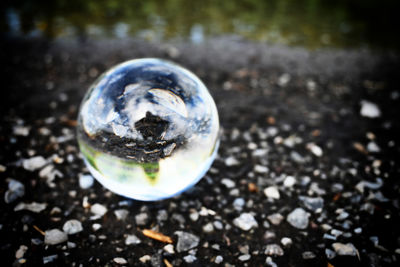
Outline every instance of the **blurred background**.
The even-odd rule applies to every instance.
[[[396,0],[262,0],[229,1],[215,0],[196,1],[174,0],[149,0],[145,1],[131,0],[89,0],[85,1],[73,0],[16,0],[3,2],[4,7],[1,12],[1,33],[10,36],[62,38],[114,38],[137,37],[152,41],[179,40],[200,43],[211,37],[226,35],[240,36],[246,39],[275,44],[283,44],[306,47],[312,49],[324,47],[352,48],[365,47],[377,49],[398,48],[400,43],[397,24],[400,2]]]

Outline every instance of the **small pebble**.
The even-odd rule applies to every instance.
[[[93,179],[92,175],[80,175],[79,178],[79,182],[80,188],[84,189],[88,189],[88,188],[92,187],[92,186],[94,182],[94,177]]]
[[[16,251],[15,255],[16,259],[19,259],[23,257],[25,253],[28,249],[28,247],[24,245],[21,245],[17,251]]]
[[[100,229],[101,228],[103,227],[99,224],[97,223],[93,224],[92,227],[93,231],[96,231]]]
[[[202,227],[204,228],[202,228],[205,233],[210,233],[214,231],[214,228],[212,223],[207,223],[207,224]]]
[[[238,259],[243,262],[243,261],[247,261],[252,257],[248,254],[246,254],[239,256]]]
[[[47,164],[47,161],[41,156],[36,156],[29,159],[25,159],[22,163],[23,168],[29,171],[34,171],[41,168]]]
[[[268,244],[266,247],[265,251],[264,253],[269,256],[282,256],[284,255],[284,251],[283,250],[279,245],[275,244]]]
[[[375,104],[371,102],[364,100],[362,101],[361,102],[361,108],[360,112],[361,116],[369,118],[377,118],[381,116],[381,112],[378,106]]]
[[[192,263],[196,261],[198,259],[193,255],[188,255],[184,257],[184,261],[187,263]]]
[[[148,213],[140,213],[135,216],[135,220],[136,224],[142,226],[147,224],[149,218],[147,214]]]
[[[324,203],[324,199],[320,197],[315,197],[315,198],[303,196],[299,196],[299,198],[302,202],[305,207],[310,210],[317,213],[322,211],[322,210]]]
[[[1,164],[0,165],[0,173],[5,172],[7,169],[7,167]]]
[[[68,221],[63,225],[63,231],[69,235],[75,234],[81,232],[83,229],[81,222],[77,220],[73,219]]]
[[[273,261],[271,257],[269,255],[266,259],[266,264],[269,266],[274,267],[278,267],[278,265],[274,262]]]
[[[97,203],[93,205],[92,205],[90,209],[91,213],[92,213],[99,216],[104,216],[105,213],[107,213],[108,209],[104,206],[98,203]]]
[[[268,167],[260,165],[255,165],[254,170],[256,173],[261,173],[259,174],[267,173],[268,171]]]
[[[287,237],[283,237],[281,240],[281,244],[285,247],[290,247],[293,243],[292,239],[291,239]]]
[[[127,260],[121,257],[117,257],[113,259],[114,262],[118,264],[123,265],[129,263],[126,261]]]
[[[174,254],[175,253],[174,248],[175,247],[171,244],[167,244],[167,245],[163,247],[163,250],[171,254]]]
[[[287,217],[287,222],[288,220],[289,224],[296,228],[301,229],[306,229],[308,225],[309,221],[308,216],[309,218],[309,216],[305,210],[301,208],[297,208],[291,212]]]
[[[356,256],[358,253],[357,249],[356,249],[352,243],[342,244],[344,243],[333,243],[332,246],[334,250],[338,255],[347,256]]]
[[[13,202],[17,199],[23,197],[25,194],[25,187],[22,183],[18,181],[13,179],[9,179],[8,184],[8,189],[5,193],[4,196],[4,200],[7,204]]]
[[[199,237],[193,234],[181,231],[174,232],[178,237],[176,248],[178,252],[181,252],[189,250],[198,246],[200,239]]]
[[[309,149],[315,156],[320,157],[323,155],[323,151],[322,151],[321,147],[320,147],[313,143],[309,143],[308,145],[307,143],[307,149]]]
[[[220,255],[216,256],[216,257],[214,261],[216,264],[219,264],[223,262],[223,257]]]
[[[336,255],[336,253],[332,250],[328,248],[325,249],[325,254],[328,259],[333,259]]]
[[[225,165],[229,167],[232,166],[238,165],[239,163],[239,162],[235,157],[231,156],[225,159]]]
[[[248,231],[253,228],[258,227],[258,224],[254,217],[249,213],[242,213],[241,215],[233,220],[234,225],[245,231]]]
[[[31,211],[35,213],[39,213],[44,210],[46,209],[47,205],[46,203],[41,203],[33,202],[31,203],[19,203],[14,209],[14,211],[27,210]]]
[[[242,198],[236,198],[233,203],[234,208],[239,211],[243,209],[243,207],[245,204],[245,200]]]
[[[58,255],[52,255],[44,257],[43,258],[43,264],[51,263],[51,262],[55,261],[58,257]]]
[[[286,187],[290,188],[294,186],[296,183],[296,179],[292,176],[287,176],[284,181],[283,185]]]
[[[127,217],[129,213],[129,211],[125,209],[117,209],[119,210],[115,210],[114,213],[117,219],[120,220],[125,220]]]
[[[277,188],[278,187],[272,186],[265,188],[264,191],[265,196],[272,199],[278,199],[280,198],[280,194]]]
[[[222,222],[218,221],[214,221],[213,224],[215,228],[215,229],[220,230],[224,229],[223,228],[223,226]]]
[[[276,213],[272,214],[268,216],[267,217],[268,220],[274,225],[279,225],[282,221],[285,218],[279,213]]]
[[[146,263],[146,262],[151,260],[151,257],[149,255],[145,255],[139,258],[139,259],[142,263]]]
[[[306,251],[302,253],[303,260],[304,259],[312,259],[316,257],[315,253],[314,253],[311,251]]]
[[[126,239],[125,240],[125,245],[136,245],[141,243],[141,241],[137,236],[132,234],[133,235],[128,235]]]
[[[381,150],[379,146],[374,142],[370,142],[367,144],[367,148],[368,152],[373,153],[379,153]]]
[[[221,181],[222,184],[226,186],[224,187],[231,189],[229,188],[234,188],[235,186],[235,182],[227,178],[223,178]]]
[[[76,243],[72,242],[67,242],[67,247],[71,249],[74,248],[76,248],[77,244],[76,246]]]
[[[45,231],[45,236],[44,243],[48,245],[56,245],[67,241],[68,239],[68,237],[66,233],[57,229],[53,229]]]

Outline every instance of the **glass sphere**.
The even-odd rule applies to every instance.
[[[103,74],[91,85],[82,102],[79,113],[77,134],[79,146],[85,162],[92,175],[104,186],[115,193],[138,200],[151,201],[171,197],[189,188],[202,178],[215,158],[219,143],[219,121],[216,106],[205,85],[191,72],[173,63],[163,60],[150,58],[127,61],[112,68]]]

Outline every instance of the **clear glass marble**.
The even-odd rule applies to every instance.
[[[219,121],[216,106],[205,85],[191,72],[171,62],[158,59],[145,58],[128,61],[114,67],[103,74],[92,84],[82,102],[79,113],[77,134],[79,146],[87,166],[94,177],[104,186],[115,193],[138,200],[151,201],[171,197],[189,188],[202,178],[215,158],[219,143]]]

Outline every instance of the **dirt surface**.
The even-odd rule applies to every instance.
[[[134,266],[195,265],[248,266],[359,266],[398,266],[400,258],[399,148],[400,124],[399,56],[389,52],[329,50],[308,51],[303,49],[254,43],[232,38],[220,38],[196,45],[185,43],[150,43],[139,40],[59,40],[50,42],[43,40],[3,39],[1,43],[2,74],[0,140],[0,191],[1,195],[0,240],[0,254],[4,265],[108,266],[127,265]],[[77,110],[87,88],[102,72],[122,61],[142,57],[158,57],[172,60],[195,72],[208,87],[218,107],[222,131],[219,154],[206,176],[192,189],[172,199],[156,202],[138,202],[115,195],[96,182],[91,185],[91,178],[79,154],[75,133]],[[172,246],[143,235],[142,229],[152,229],[172,238]],[[83,228],[65,238],[72,225],[64,223],[73,219],[79,221]],[[63,231],[52,237],[50,229]]]

